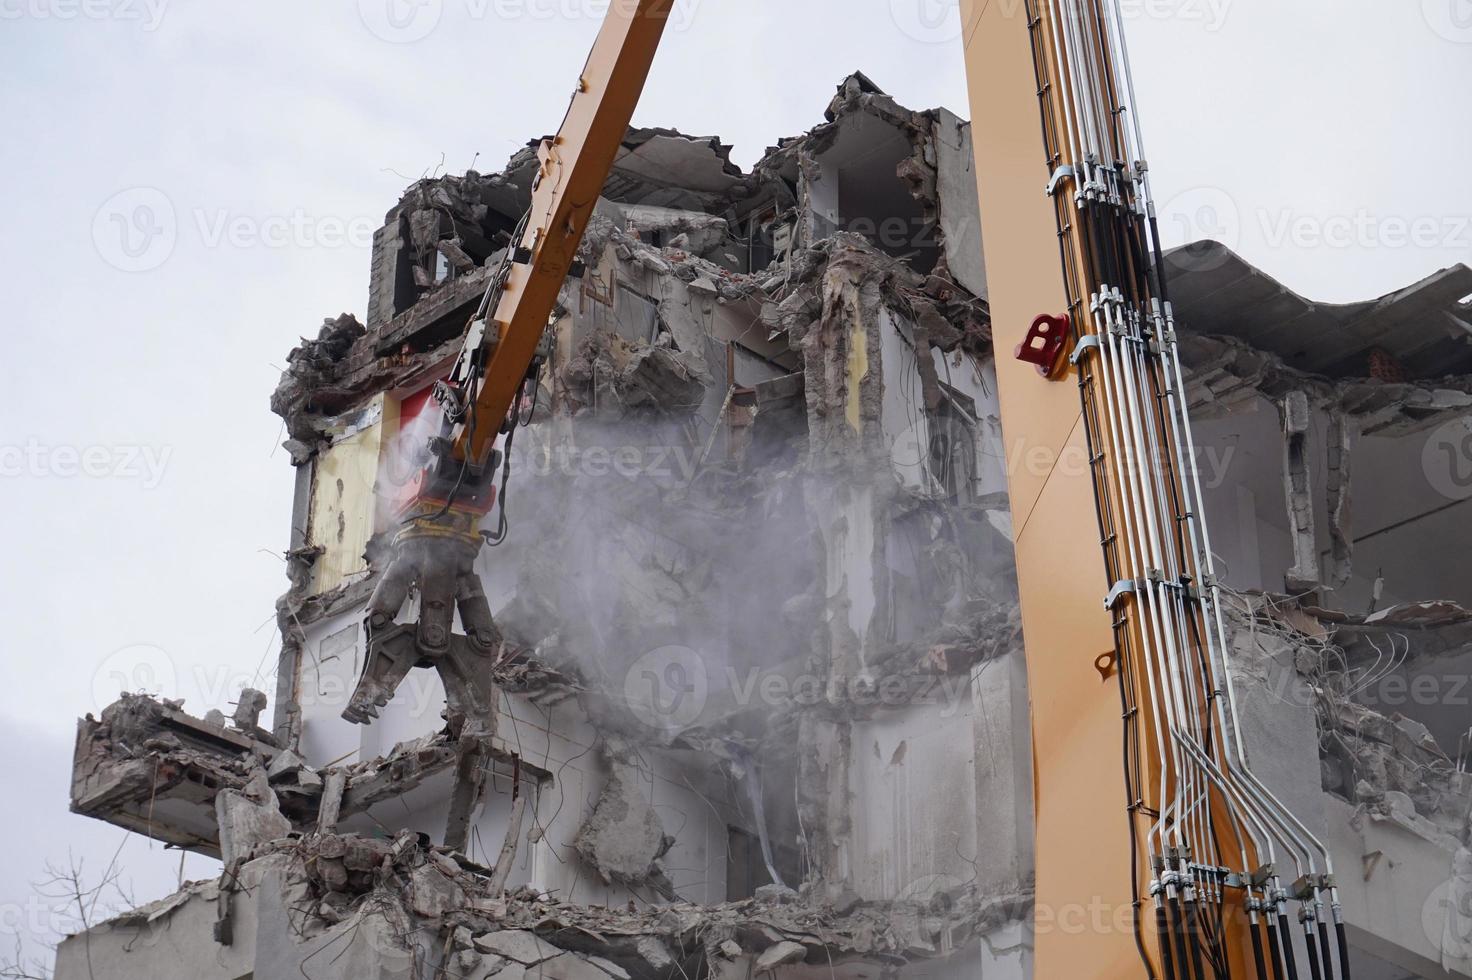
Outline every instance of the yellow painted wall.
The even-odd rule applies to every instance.
[[[317,457],[308,531],[308,544],[322,546],[326,551],[316,562],[312,594],[323,593],[367,572],[364,550],[377,528],[378,509],[376,493],[380,465],[384,452],[398,432],[398,399],[380,393],[371,405],[382,414],[378,421],[336,441]]]

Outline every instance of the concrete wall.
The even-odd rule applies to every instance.
[[[497,721],[499,745],[552,777],[541,785],[535,806],[530,808],[525,829],[539,837],[534,846],[523,848],[519,871],[527,882],[579,904],[624,903],[633,895],[626,888],[606,886],[583,865],[571,845],[608,779],[597,751],[599,734],[573,700],[543,708],[518,695],[506,694]],[[437,672],[414,670],[374,725],[354,726],[338,717],[362,667],[363,641],[358,630],[354,648],[323,656],[324,641],[354,627],[363,614],[357,609],[309,627],[303,676],[303,754],[312,765],[368,760],[389,754],[395,746],[443,728],[444,691]],[[749,825],[724,782],[705,759],[646,750],[640,787],[677,843],[663,863],[679,894],[688,901],[711,904],[725,901],[728,828]],[[448,774],[417,790],[405,804],[393,799],[344,824],[345,829],[410,826],[442,843],[452,786]],[[474,819],[470,856],[492,864],[504,838],[509,814],[509,779],[488,780],[486,803]]]
[[[1328,816],[1328,842],[1333,854],[1352,945],[1427,980],[1472,976],[1472,958],[1468,958],[1469,915],[1465,887],[1454,878],[1455,850],[1431,841],[1392,820],[1376,819],[1335,798],[1325,797],[1324,805]]]

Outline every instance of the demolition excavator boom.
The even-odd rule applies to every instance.
[[[1036,976],[1200,980],[1228,978],[1350,980],[1347,948],[1328,852],[1251,771],[1241,734],[1170,303],[1124,43],[1120,0],[962,0],[984,238],[992,313],[1003,422],[1008,441],[1089,460],[1083,474],[1064,467],[1008,473],[1032,709],[1035,768],[1037,907],[1044,910],[1104,907],[1099,928],[1037,930]],[[504,536],[506,458],[522,413],[521,398],[548,355],[547,326],[645,82],[674,0],[617,0],[611,5],[558,133],[541,144],[531,204],[474,318],[453,371],[434,389],[444,422],[402,517],[391,560],[368,606],[368,661],[344,716],[362,724],[377,716],[412,667],[433,665],[444,675],[452,717],[493,717],[489,668],[500,639],[473,564],[482,544]],[[419,597],[417,621],[397,622],[411,593]],[[502,516],[491,532],[480,527],[499,502]]]

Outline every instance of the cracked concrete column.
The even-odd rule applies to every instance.
[[[1327,441],[1328,460],[1326,486],[1331,546],[1327,579],[1329,586],[1339,589],[1349,582],[1352,574],[1353,540],[1351,529],[1351,450],[1353,441],[1358,434],[1358,423],[1355,418],[1339,411],[1330,411]]]
[[[1290,593],[1314,592],[1321,587],[1321,580],[1316,539],[1312,486],[1311,439],[1312,415],[1307,395],[1299,390],[1287,394],[1280,405],[1284,434],[1284,476],[1287,508],[1294,563],[1285,573],[1285,587]]]

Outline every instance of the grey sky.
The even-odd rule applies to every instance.
[[[275,596],[282,590],[291,476],[267,402],[288,349],[327,315],[365,310],[369,235],[409,180],[435,168],[496,170],[527,139],[555,128],[599,20],[594,0],[399,0],[0,0],[0,165],[6,175],[6,233],[0,240],[8,306],[3,372],[10,403],[0,437],[6,559],[0,568],[9,675],[0,692],[7,775],[37,795],[12,794],[0,824],[12,848],[0,876],[0,956],[17,930],[29,936],[28,884],[71,849],[100,872],[122,833],[64,813],[73,719],[111,699],[120,686],[161,688],[201,713],[252,680],[270,692]],[[1455,0],[1124,0],[1155,185],[1169,239],[1222,235],[1254,262],[1309,297],[1344,301],[1377,295],[1472,256],[1472,202],[1463,173],[1472,148],[1465,103],[1472,86],[1472,1]],[[858,68],[911,108],[944,105],[969,116],[955,9],[942,0],[682,0],[635,121],[724,137],[744,167],[775,141],[815,125],[840,78]],[[178,859],[134,840],[124,853],[140,900],[171,890]]]

